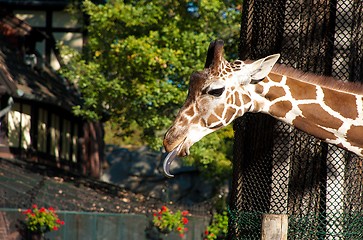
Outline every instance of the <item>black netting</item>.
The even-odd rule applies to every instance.
[[[355,155],[323,142],[296,129],[263,114],[248,114],[234,122],[235,139],[233,179],[229,209],[230,217],[229,239],[260,239],[261,227],[261,213],[279,214],[289,214],[288,239],[363,239],[363,160]],[[282,53],[280,62],[303,70],[331,76],[347,81],[363,81],[363,2],[359,0],[243,0],[240,46],[240,59],[256,59],[275,53]]]

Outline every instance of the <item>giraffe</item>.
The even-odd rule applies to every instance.
[[[223,40],[217,40],[210,43],[204,70],[191,74],[187,98],[183,106],[179,111],[173,124],[166,133],[163,142],[165,150],[169,153],[165,159],[163,164],[165,176],[172,177],[170,170],[170,164],[176,156],[188,156],[190,147],[205,136],[231,123],[235,118],[243,116],[247,112],[268,114],[324,141],[355,153],[359,156],[363,156],[363,85],[355,83],[338,81],[330,77],[326,77],[304,72],[276,63],[280,55],[274,54],[250,63],[237,60],[230,63],[223,58]]]

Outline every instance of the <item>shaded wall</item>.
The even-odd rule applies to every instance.
[[[57,240],[64,239],[81,239],[96,240],[100,239],[109,240],[119,239],[138,240],[180,240],[179,234],[161,234],[153,228],[151,224],[152,216],[137,214],[118,214],[79,212],[57,212],[58,216],[66,223],[59,230],[44,234],[46,238]],[[15,209],[0,209],[0,239],[19,239],[20,234],[18,230],[17,225],[19,226],[19,220],[24,220],[24,216]],[[189,223],[186,225],[189,229],[184,239],[187,240],[201,239],[205,228],[208,224],[208,219],[201,217],[188,217]]]

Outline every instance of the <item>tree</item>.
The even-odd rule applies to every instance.
[[[226,39],[226,52],[233,56],[237,51],[236,45],[239,32],[239,14],[238,7],[234,1],[204,0],[195,1],[153,0],[139,0],[129,1],[115,0],[99,5],[87,0],[82,3],[82,9],[89,18],[88,33],[88,43],[82,54],[63,47],[63,55],[67,57],[68,61],[62,71],[63,75],[76,83],[81,92],[83,99],[83,105],[75,107],[75,113],[91,119],[100,119],[107,113],[113,126],[118,128],[117,135],[126,136],[136,131],[141,133],[142,141],[154,147],[161,147],[162,136],[171,123],[186,97],[189,76],[192,72],[203,68],[207,49],[210,41],[219,38]],[[228,169],[230,165],[226,152],[230,152],[232,130],[228,129],[202,141],[195,149],[193,156],[189,161],[198,162],[205,166],[217,168],[215,163],[219,162]]]

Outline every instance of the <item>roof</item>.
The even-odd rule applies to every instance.
[[[194,215],[204,216],[208,215],[212,208],[211,201],[190,205],[186,205],[178,202],[171,202],[167,198],[160,199],[134,192],[113,184],[104,182],[99,180],[78,175],[61,169],[43,165],[33,162],[16,159],[10,159],[0,158],[0,208],[8,209],[10,208],[19,209],[25,209],[35,204],[41,205],[46,207],[55,206],[58,210],[67,211],[97,212],[114,213],[150,213],[154,212],[162,206],[166,204],[173,210],[180,209],[186,209]]]
[[[44,206],[56,206],[59,210],[74,211],[99,212],[120,213],[145,213],[157,208],[161,203],[158,199],[148,198],[142,195],[129,192],[117,186],[89,178],[78,176],[55,168],[47,167],[37,164],[15,159],[9,160],[0,158],[0,208],[21,208],[25,209],[35,203]]]
[[[0,94],[7,93],[15,98],[19,98],[47,103],[59,106],[69,110],[75,105],[80,104],[80,98],[74,86],[55,72],[52,68],[42,63],[41,67],[33,68],[25,64],[22,42],[27,41],[35,41],[39,39],[47,37],[38,31],[33,30],[31,26],[9,14],[0,14]]]

